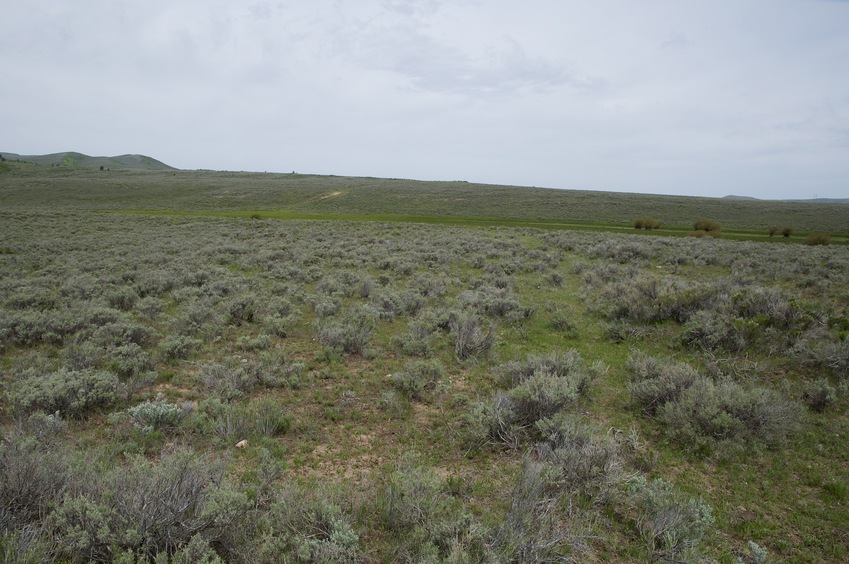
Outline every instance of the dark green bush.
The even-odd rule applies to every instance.
[[[830,244],[831,239],[830,235],[822,233],[812,233],[805,238],[805,244],[809,246],[825,246]]]
[[[657,229],[661,226],[660,221],[654,218],[639,218],[634,221],[634,228],[639,230],[640,229],[650,230]]]
[[[579,331],[572,319],[573,315],[568,312],[558,309],[556,309],[552,314],[551,320],[549,322],[549,327],[562,335],[563,337],[573,339],[579,337]]]
[[[693,223],[693,231],[698,232],[705,232],[711,234],[718,233],[721,229],[719,223],[713,220],[707,219],[700,219]]]

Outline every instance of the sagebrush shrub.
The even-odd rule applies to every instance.
[[[465,442],[473,449],[489,443],[499,444],[518,449],[523,433],[523,427],[519,425],[513,400],[502,391],[498,391],[491,399],[472,403],[463,415],[466,433]]]
[[[622,458],[619,445],[615,440],[577,417],[564,413],[559,413],[554,416],[537,421],[535,426],[542,440],[536,447],[537,456],[558,470],[557,482],[571,491],[577,491],[603,502],[613,494],[613,488],[624,475]]]
[[[203,344],[202,340],[193,337],[181,335],[172,335],[167,337],[160,343],[159,348],[161,356],[167,360],[176,360],[189,358],[193,352],[201,348]]]
[[[510,503],[507,515],[497,530],[493,543],[500,560],[511,562],[552,562],[567,561],[581,552],[582,545],[574,532],[567,529],[563,522],[563,514],[557,494],[554,490],[551,467],[525,456],[518,476],[510,496]]]
[[[699,545],[704,534],[714,523],[712,508],[700,500],[686,497],[674,490],[672,485],[659,478],[650,482],[641,476],[629,480],[628,489],[632,501],[638,512],[637,528],[645,544],[651,562],[663,560],[672,562],[687,561],[697,558]]]
[[[60,500],[68,480],[68,463],[63,453],[30,438],[22,438],[6,437],[0,444],[0,509],[0,527],[4,528],[22,527],[30,524],[43,523],[52,508]]]
[[[694,449],[711,449],[724,442],[748,442],[774,446],[782,444],[798,427],[800,412],[797,403],[785,399],[776,391],[758,387],[745,387],[730,381],[714,382],[706,378],[699,378],[675,401],[667,402],[659,412],[659,418],[666,424],[668,433],[682,444]]]
[[[430,469],[416,464],[409,460],[401,463],[389,477],[389,481],[379,501],[379,515],[384,527],[393,530],[402,530],[417,527],[431,527],[437,524],[437,520],[446,516],[456,505],[456,500],[446,493],[444,482]]]
[[[375,327],[374,312],[369,308],[360,308],[351,312],[341,319],[328,321],[317,326],[318,338],[323,346],[337,349],[346,353],[361,355],[365,352]]]
[[[433,359],[429,360],[407,363],[401,371],[392,374],[391,381],[396,390],[412,399],[421,399],[426,393],[434,390],[444,375],[444,369],[442,365],[438,360]]]
[[[628,361],[636,380],[627,387],[632,397],[645,413],[658,416],[666,425],[668,434],[693,450],[710,450],[722,443],[739,443],[748,442],[774,446],[780,444],[797,429],[799,414],[798,405],[770,389],[754,386],[745,387],[729,380],[715,382],[701,375],[686,363],[664,363],[642,354],[634,354]]]
[[[161,395],[153,400],[149,400],[128,409],[127,413],[135,426],[144,431],[171,429],[176,428],[192,410],[190,402],[179,405],[168,402]]]
[[[46,413],[58,412],[67,417],[81,417],[99,409],[107,408],[114,404],[124,392],[124,386],[115,374],[107,371],[88,369],[76,371],[63,368],[53,373],[31,377],[19,383],[11,395],[11,403],[20,411],[28,414],[39,410]]]
[[[636,379],[627,387],[630,395],[646,414],[654,414],[666,404],[677,400],[683,392],[701,377],[692,367],[685,363],[660,363],[657,359],[641,354],[633,354],[629,359],[628,365]]]
[[[721,312],[707,310],[695,312],[685,324],[681,337],[681,342],[686,346],[711,351],[721,351],[738,352],[747,347],[759,332],[758,326],[747,320],[739,318],[734,318]]]
[[[530,317],[533,313],[533,309],[522,306],[517,297],[508,288],[499,288],[488,286],[483,286],[475,290],[467,290],[458,295],[457,300],[463,307],[471,309],[480,314],[504,319],[510,322],[516,322]]]
[[[454,342],[455,357],[460,360],[480,357],[488,353],[494,343],[494,326],[486,323],[474,314],[461,312],[452,314],[449,324]]]
[[[201,533],[212,543],[224,538],[229,528],[246,515],[250,507],[247,497],[222,485],[223,468],[192,452],[179,450],[172,453],[165,453],[157,464],[140,457],[130,457],[128,464],[77,477],[72,483],[73,488],[50,517],[51,527],[56,534],[59,553],[74,560],[111,561],[116,549],[142,555],[149,560],[161,554],[170,553],[189,543],[194,535]]]
[[[111,359],[109,368],[123,378],[130,378],[142,375],[152,369],[152,362],[148,354],[137,343],[130,343],[128,344],[119,346],[112,350],[109,355]]]
[[[835,403],[837,399],[837,391],[825,378],[821,378],[813,382],[808,383],[804,388],[803,399],[810,409],[817,412],[822,412]]]
[[[559,377],[565,377],[586,372],[584,361],[579,352],[573,349],[562,352],[556,352],[545,355],[532,355],[522,361],[511,361],[498,368],[498,372],[503,385],[510,387],[514,387],[538,372],[546,372]]]
[[[513,402],[517,421],[525,425],[529,425],[543,418],[548,417],[577,402],[580,395],[579,382],[572,378],[564,377],[545,371],[538,371],[510,390],[509,396]]]
[[[254,322],[257,314],[258,308],[255,300],[252,296],[245,295],[235,297],[228,303],[226,307],[229,318],[228,319],[229,323],[236,326],[240,326],[244,324]]]
[[[800,362],[817,368],[828,369],[845,381],[849,375],[849,337],[838,338],[822,327],[813,327],[804,334],[791,349],[790,354]]]
[[[204,386],[214,392],[225,401],[232,401],[242,397],[254,389],[258,382],[258,375],[252,371],[246,370],[247,368],[233,359],[224,364],[218,363],[202,364],[198,372],[198,379]]]

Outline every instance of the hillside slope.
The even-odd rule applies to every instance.
[[[43,155],[21,155],[14,153],[2,152],[3,157],[9,160],[18,160],[53,166],[62,166],[70,168],[101,168],[132,170],[176,170],[175,168],[145,155],[131,154],[110,157],[102,156],[90,156],[75,152],[65,152]]]

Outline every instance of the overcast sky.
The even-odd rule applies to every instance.
[[[258,2],[231,0],[5,0],[0,6],[0,150],[32,155],[74,150],[94,156],[143,153],[177,167],[451,180],[582,189],[716,196],[733,194],[767,198],[849,197],[849,1],[837,0],[316,0]]]

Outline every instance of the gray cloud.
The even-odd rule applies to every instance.
[[[754,0],[633,3],[625,0],[586,3],[539,0],[529,2],[409,0],[226,2],[222,0],[151,0],[146,3],[38,0],[6,6],[0,25],[0,53],[6,78],[0,93],[0,107],[7,108],[0,134],[0,150],[29,153],[75,150],[98,154],[144,152],[180,167],[307,171],[321,173],[453,179],[561,187],[715,195],[742,193],[760,197],[801,196],[814,189],[821,196],[849,196],[849,74],[844,71],[849,55],[849,5],[841,1]]]

